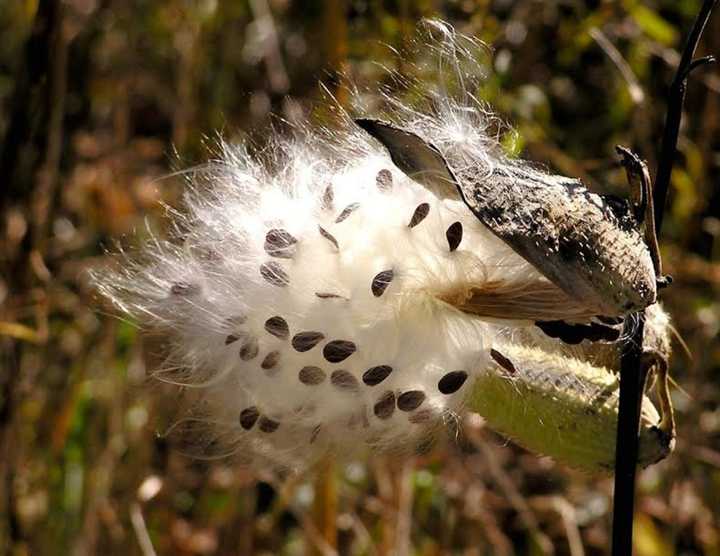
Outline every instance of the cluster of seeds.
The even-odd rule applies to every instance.
[[[325,330],[290,327],[288,320],[292,320],[293,308],[289,306],[287,316],[277,314],[264,318],[261,332],[280,342],[271,342],[267,350],[261,353],[262,338],[252,331],[252,324],[258,319],[236,316],[226,319],[233,331],[225,336],[224,344],[237,352],[240,361],[249,363],[257,361],[267,377],[297,382],[292,402],[299,403],[307,391],[327,385],[339,395],[349,396],[345,411],[346,425],[358,424],[365,429],[373,429],[373,418],[386,425],[395,414],[408,416],[405,422],[411,425],[423,425],[438,419],[447,409],[441,400],[461,391],[470,374],[465,370],[452,370],[438,373],[432,384],[436,399],[429,401],[429,396],[423,388],[402,389],[402,381],[414,382],[410,369],[398,370],[390,363],[359,367],[352,358],[359,350],[358,342],[351,338],[334,338]],[[292,261],[304,254],[306,241],[303,236],[297,237],[284,227],[275,226],[265,232],[262,248],[268,258],[259,264],[259,275],[269,288],[289,288],[292,283]],[[316,225],[315,232],[328,243],[332,252],[339,256],[345,247],[352,251],[352,242],[362,240],[350,238],[344,247],[328,227],[344,224],[351,227],[353,215],[362,211],[362,202],[354,201]],[[239,409],[239,425],[246,434],[256,431],[266,434],[281,430],[283,419],[261,413],[262,401],[251,398],[253,403]],[[397,261],[393,267],[381,270],[368,277],[367,291],[376,299],[383,298],[402,270],[402,261]],[[410,232],[419,233],[431,212],[431,202],[426,201],[416,204],[405,227]],[[353,301],[349,296],[333,291],[313,291],[314,297],[322,302],[342,301],[345,305],[329,304],[326,310],[341,312]],[[446,254],[457,251],[463,239],[463,224],[455,220],[445,229]],[[378,193],[392,195],[394,188],[393,174],[387,168],[376,172],[375,182]],[[320,207],[324,213],[331,213],[335,208],[335,192],[331,184],[323,192]],[[333,428],[327,424],[318,423],[306,426],[307,439],[312,445],[323,430]],[[170,293],[185,295],[200,292],[192,284],[175,283]],[[296,426],[299,412],[311,424],[316,402],[304,404],[303,411],[291,413]],[[388,301],[393,304],[403,297],[401,291]],[[253,369],[243,367],[239,373],[253,373]],[[386,385],[393,382],[392,376],[397,378],[389,389]],[[289,369],[286,361],[296,364]],[[357,404],[353,403],[354,398],[360,398]]]
[[[226,217],[233,225],[237,244],[204,230],[188,236],[199,243],[182,251],[205,255],[162,264],[133,276],[132,286],[143,279],[162,284],[162,273],[172,275],[164,294],[158,291],[153,305],[139,303],[140,314],[161,317],[175,329],[170,364],[188,370],[181,381],[201,383],[201,419],[208,420],[208,435],[218,437],[198,443],[203,451],[222,443],[259,459],[301,464],[323,450],[354,451],[358,446],[383,447],[427,444],[428,431],[460,412],[472,375],[486,370],[491,360],[511,378],[516,371],[513,362],[491,346],[505,339],[507,328],[457,311],[437,293],[457,284],[459,292],[469,284],[497,284],[514,276],[537,277],[535,272],[491,234],[457,201],[439,199],[410,178],[365,160],[352,172],[333,174],[316,195],[314,185],[300,198],[278,186],[264,187],[258,179],[237,201],[239,210]],[[575,344],[589,337],[612,340],[613,323],[568,324],[561,321],[536,322],[535,332],[527,332],[533,323],[526,323],[525,339],[543,334],[548,340]],[[272,208],[264,209],[263,196],[272,197]],[[309,195],[313,202],[295,210]],[[221,209],[211,206],[210,217]],[[285,203],[282,213],[273,206]],[[192,222],[208,221],[196,215]]]

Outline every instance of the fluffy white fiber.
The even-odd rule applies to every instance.
[[[527,343],[540,334],[529,322],[465,314],[442,299],[446,292],[486,284],[549,284],[537,271],[490,233],[460,201],[441,200],[395,168],[382,146],[345,118],[335,130],[300,131],[291,138],[274,138],[262,157],[251,156],[245,146],[220,145],[218,160],[187,173],[189,184],[182,211],[171,213],[174,231],[168,239],[153,239],[137,254],[121,258],[120,269],[94,274],[101,293],[147,329],[160,330],[167,338],[170,353],[156,377],[180,384],[189,395],[190,406],[177,425],[205,455],[233,453],[250,462],[267,462],[298,468],[330,449],[341,454],[361,449],[412,446],[459,412],[474,375],[488,369],[490,349],[516,337]],[[432,111],[423,113],[385,97],[386,116],[424,137],[430,137],[443,151],[470,152],[488,173],[494,164],[507,164],[496,140],[485,132],[489,116],[467,94],[467,85],[461,85],[455,101],[444,93],[431,100]],[[445,27],[435,27],[444,33],[438,50],[456,78],[463,75],[457,42]],[[543,344],[561,350],[557,341],[546,339]]]

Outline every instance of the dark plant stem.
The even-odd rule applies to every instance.
[[[639,427],[641,403],[648,369],[641,367],[642,341],[645,324],[645,312],[640,312],[628,319],[627,317],[623,335],[629,338],[624,342],[621,357],[619,413],[616,441],[615,478],[612,538],[612,556],[625,556],[632,554],[633,524],[635,493],[635,485],[639,445]]]
[[[647,370],[641,363],[645,315],[643,311],[626,320],[624,332],[627,338],[622,350],[621,358],[619,411],[616,450],[613,516],[612,556],[628,556],[632,554],[636,471],[639,446],[639,427],[641,403],[645,386]],[[694,23],[683,50],[682,57],[669,91],[666,119],[653,194],[656,233],[659,238],[670,181],[675,157],[688,76],[696,68],[714,61],[710,56],[692,60],[704,28],[718,0],[705,0]]]
[[[686,94],[687,82],[690,73],[696,68],[715,61],[714,57],[708,56],[693,60],[698,43],[717,0],[705,0],[695,21],[692,29],[684,47],[680,63],[677,69],[669,91],[667,111],[661,149],[659,157],[654,189],[655,224],[658,236],[662,227],[665,206],[675,159],[683,106]]]

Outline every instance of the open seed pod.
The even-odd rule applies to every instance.
[[[611,473],[615,463],[615,446],[618,415],[619,377],[604,367],[598,367],[574,358],[516,345],[508,345],[492,350],[493,364],[475,380],[467,405],[486,419],[488,426],[504,434],[526,448],[549,456],[572,467],[590,472]],[[658,426],[661,420],[652,402],[645,396],[641,408],[639,465],[645,467],[666,457],[673,450],[674,436]]]
[[[167,338],[165,358],[155,376],[182,390],[177,422],[169,431],[183,438],[185,448],[203,456],[235,455],[249,465],[301,468],[330,452],[341,455],[416,447],[468,408],[483,415],[492,426],[530,448],[586,470],[607,470],[613,459],[616,378],[605,369],[619,335],[619,319],[607,319],[655,301],[655,283],[651,260],[630,218],[571,181],[544,174],[527,162],[507,159],[494,135],[487,131],[491,115],[468,96],[461,103],[443,96],[427,113],[395,103],[395,120],[403,123],[399,141],[420,140],[420,155],[385,147],[348,119],[332,129],[301,129],[291,138],[272,137],[262,154],[252,155],[246,147],[220,144],[215,162],[186,173],[188,184],[184,207],[171,213],[172,225],[168,238],[152,237],[137,253],[122,257],[115,268],[93,273],[99,291],[123,313]],[[647,440],[642,463],[652,462],[668,452],[667,447]],[[585,218],[605,227],[600,235],[590,237]],[[646,401],[647,428],[660,418]],[[452,168],[452,182],[432,167]],[[472,196],[461,184],[472,184]]]

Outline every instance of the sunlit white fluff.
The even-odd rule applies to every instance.
[[[159,377],[202,388],[194,410],[198,422],[186,421],[179,426],[194,426],[211,419],[226,442],[231,437],[275,461],[288,461],[317,444],[343,451],[366,445],[404,445],[459,409],[463,390],[445,396],[437,386],[447,372],[483,369],[495,333],[492,325],[457,311],[437,298],[437,292],[456,282],[506,279],[535,272],[490,234],[458,201],[441,201],[393,168],[387,157],[360,132],[349,128],[341,139],[355,155],[347,159],[326,158],[312,136],[273,145],[275,152],[284,152],[283,162],[271,169],[239,148],[223,146],[222,160],[194,173],[184,212],[175,214],[176,237],[147,244],[141,261],[126,259],[120,272],[99,278],[101,291],[141,322],[166,330],[172,350]],[[270,230],[282,230],[297,240],[281,258],[265,248]],[[322,351],[333,340],[351,341],[357,350],[341,362],[330,363]],[[320,332],[325,337],[313,348],[301,353],[291,345],[293,337],[304,332]],[[366,386],[362,377],[370,368],[389,365],[393,371],[378,385]],[[326,375],[319,385],[306,385],[298,379],[303,367],[317,367]],[[451,253],[445,231],[455,222],[462,223],[463,233],[459,248]],[[397,401],[406,391],[425,397],[415,410],[402,412]],[[266,330],[265,322],[279,316],[288,324],[288,336],[281,339]],[[241,411],[255,407],[261,416],[248,432],[239,423]],[[388,270],[393,277],[382,294],[373,293],[373,279]],[[423,202],[430,206],[426,217],[410,228],[412,216]],[[335,371],[348,371],[354,379],[355,385],[332,379]],[[267,278],[260,269],[269,264],[288,277]],[[264,417],[280,425],[269,434],[260,429]],[[264,359],[278,351],[278,362],[263,370]],[[358,205],[342,222],[335,222],[345,209]],[[391,407],[382,407],[389,391],[395,399]],[[335,238],[337,245],[320,233],[320,227]],[[242,348],[257,352],[240,356]]]
[[[395,168],[381,146],[343,117],[336,128],[329,130],[300,130],[291,138],[274,137],[262,156],[252,156],[244,146],[220,145],[216,160],[187,174],[189,184],[183,209],[172,213],[173,231],[167,239],[152,238],[138,254],[123,258],[119,269],[94,274],[101,293],[142,324],[167,335],[168,357],[156,377],[179,384],[189,392],[190,406],[175,426],[205,455],[233,453],[250,462],[266,462],[297,468],[330,450],[343,454],[363,449],[413,446],[460,411],[474,374],[487,370],[491,347],[516,340],[565,353],[569,351],[508,313],[506,321],[465,314],[443,300],[445,292],[486,283],[548,283],[538,272],[490,233],[459,200],[441,200]],[[485,131],[491,118],[460,83],[459,95],[431,95],[428,113],[384,96],[385,113],[422,137],[431,137],[440,150],[471,154],[490,175],[493,166],[508,164],[496,139]],[[459,46],[444,27],[437,28],[443,32],[442,56]],[[462,240],[453,251],[447,230],[462,228]]]

